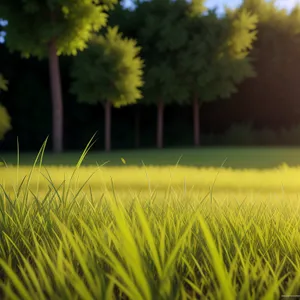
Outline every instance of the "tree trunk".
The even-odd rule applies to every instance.
[[[137,148],[137,150],[140,146],[140,108],[138,104],[136,106],[135,123],[135,148]]]
[[[105,104],[105,151],[108,152],[111,150],[111,104],[108,100]]]
[[[196,147],[200,145],[200,110],[201,106],[200,104],[197,96],[195,96],[193,102],[193,114],[194,132],[194,144]]]
[[[158,110],[157,111],[157,148],[161,149],[162,147],[163,149],[163,130],[164,112],[164,105],[161,99],[157,105]]]
[[[59,59],[57,55],[56,43],[54,39],[49,43],[49,71],[51,88],[52,108],[52,133],[53,149],[54,153],[61,153],[63,150],[63,106],[62,97],[61,84],[59,64]]]

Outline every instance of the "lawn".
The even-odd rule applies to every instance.
[[[140,150],[136,151],[114,151],[110,153],[90,151],[82,165],[92,165],[106,163],[110,166],[122,166],[123,164],[120,158],[122,157],[126,159],[127,165],[136,166],[142,166],[142,161],[147,165],[153,165],[157,166],[174,165],[180,158],[180,165],[184,166],[205,167],[220,167],[223,161],[227,158],[225,166],[239,169],[244,168],[273,168],[285,163],[291,166],[300,166],[300,148],[253,148],[232,148],[228,147],[220,148],[217,147],[213,148],[189,149]],[[67,165],[72,166],[76,164],[81,154],[82,153],[75,152],[54,155],[46,152],[43,161],[43,165]],[[20,160],[20,165],[32,165],[37,153],[21,153]],[[9,164],[16,164],[16,153],[0,153],[0,160],[5,161]]]
[[[185,190],[206,191],[214,185],[215,192],[220,191],[224,192],[228,191],[236,193],[240,191],[263,192],[267,193],[274,192],[298,192],[300,184],[300,149],[296,148],[204,148],[199,150],[195,149],[155,150],[133,151],[116,151],[111,153],[97,152],[90,152],[83,161],[80,170],[76,173],[77,185],[82,185],[92,172],[96,172],[89,180],[86,188],[92,187],[94,192],[113,188],[125,192],[129,190],[136,191],[149,190],[149,186],[159,191],[165,191],[169,186]],[[39,189],[48,189],[49,182],[45,178],[47,171],[51,176],[52,182],[59,186],[65,179],[69,179],[82,153],[70,153],[55,155],[46,153],[43,157],[42,168],[36,168],[31,177],[31,186],[35,186],[39,183]],[[31,169],[37,154],[20,153],[20,167],[16,169],[17,154],[4,154],[0,156],[5,163],[0,170],[0,183],[5,184],[8,189],[27,175]]]
[[[2,153],[4,163],[0,169],[0,291],[0,299],[160,299],[279,299],[281,295],[300,294],[300,261],[299,257],[300,237],[299,204],[298,193],[300,185],[300,149],[294,148],[204,148],[199,150],[191,149],[128,151],[117,151],[110,154],[90,152],[79,168],[75,168],[80,153],[57,155],[45,154],[42,166],[38,165],[32,170],[34,154],[21,154],[19,167],[15,166],[16,155]]]

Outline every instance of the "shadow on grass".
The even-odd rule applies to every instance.
[[[220,167],[226,158],[227,160],[224,167],[236,169],[251,168],[259,169],[274,168],[284,163],[292,167],[300,166],[300,148],[253,148],[249,147],[243,148],[222,147],[208,148],[203,147],[198,149],[174,149],[152,150],[112,151],[111,153],[101,152],[89,151],[82,164],[87,165],[106,164],[106,166],[143,166],[143,164],[150,166],[173,166],[179,161],[179,165],[183,166],[206,167]],[[76,165],[81,154],[80,152],[69,152],[61,154],[53,154],[49,152],[45,152],[43,162],[43,166],[57,165],[72,166]],[[17,165],[17,153],[0,153],[0,161],[4,162],[10,165]],[[20,152],[20,165],[32,165],[36,157],[36,153],[24,153]]]

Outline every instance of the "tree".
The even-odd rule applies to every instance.
[[[79,102],[85,102],[90,104],[103,103],[105,111],[105,150],[110,152],[111,146],[111,106],[118,107],[136,103],[142,96],[140,89],[143,85],[142,76],[142,72],[143,62],[139,56],[140,49],[134,40],[122,37],[122,34],[118,32],[118,27],[108,28],[106,35],[95,35],[90,42],[88,49],[78,55],[75,59],[71,74],[74,80],[71,89],[72,93],[76,94]]]
[[[11,122],[10,117],[5,107],[0,104],[0,140],[2,140],[3,139],[5,134],[11,129]],[[3,75],[1,73],[0,76],[0,92],[3,91],[7,91],[7,89],[8,81],[4,79]]]
[[[194,0],[190,2],[178,0],[153,0],[148,2],[136,1],[135,17],[132,22],[137,29],[137,38],[142,47],[142,56],[145,61],[145,85],[143,91],[145,98],[142,103],[155,103],[157,107],[157,148],[163,148],[163,118],[165,105],[174,102],[181,104],[188,103],[192,100],[194,116],[194,138],[196,146],[200,143],[199,112],[202,103],[216,100],[220,97],[229,97],[231,93],[235,91],[235,86],[245,78],[254,75],[254,71],[247,56],[249,48],[252,44],[255,34],[256,17],[244,12],[221,18],[213,11],[203,14],[206,10],[203,0]]]
[[[244,0],[238,10],[246,10],[258,16],[257,33],[257,38],[249,55],[254,59],[254,66],[258,76],[253,80],[248,80],[239,87],[239,92],[232,99],[232,106],[237,108],[237,102],[243,109],[243,113],[239,117],[252,122],[256,129],[268,127],[277,130],[283,127],[289,128],[298,124],[300,115],[299,106],[300,85],[299,84],[299,67],[300,62],[299,49],[300,15],[299,5],[288,11],[283,9],[280,9],[274,1],[256,0]]]
[[[132,22],[134,23],[137,29],[136,36],[142,48],[141,55],[145,62],[145,67],[144,78],[145,84],[143,90],[144,99],[142,103],[157,105],[157,148],[163,148],[163,134],[164,112],[165,105],[175,102],[182,102],[187,96],[187,90],[182,86],[181,79],[176,72],[178,63],[178,53],[188,40],[188,35],[183,25],[187,4],[185,1],[157,0],[153,0],[148,2],[137,1]]]
[[[53,149],[55,153],[63,151],[63,106],[58,56],[63,54],[68,55],[76,55],[78,51],[82,51],[86,46],[92,34],[96,31],[105,26],[107,19],[107,11],[113,7],[117,0],[106,0],[102,1],[98,0],[55,0],[41,1],[31,0],[23,1],[1,0],[0,9],[2,18],[8,20],[6,43],[10,50],[21,52],[23,57],[35,56],[41,59],[48,56],[49,62],[50,80],[52,100]]]
[[[138,34],[137,34],[139,26],[143,21],[144,15],[140,15],[141,18],[136,18],[137,15],[135,14],[134,10],[126,8],[120,3],[115,6],[114,10],[110,13],[108,23],[112,27],[117,26],[124,36],[137,40]],[[143,101],[139,101],[135,106],[135,110],[133,124],[134,122],[134,144],[136,148],[140,148],[140,122],[142,118],[142,113],[143,109],[142,105]],[[134,5],[133,1],[131,5]],[[138,41],[139,45],[141,43]]]
[[[186,30],[189,34],[188,41],[180,53],[179,66],[178,72],[183,80],[189,95],[187,98],[188,102],[192,101],[193,109],[194,137],[194,142],[195,146],[200,145],[200,109],[203,103],[217,100],[220,98],[229,98],[232,93],[236,92],[236,85],[243,81],[245,78],[254,76],[255,72],[248,55],[256,35],[255,31],[257,19],[255,15],[250,14],[245,10],[238,12],[228,10],[226,16],[219,18],[214,10],[209,11],[205,14],[201,14],[201,8],[200,1],[193,1],[198,2],[199,6],[194,5],[190,5],[189,16],[186,20]],[[198,8],[196,12],[192,9]]]

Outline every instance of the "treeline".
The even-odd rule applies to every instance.
[[[119,1],[59,1],[53,0],[41,5],[32,0],[18,5],[9,0],[3,0],[0,5],[1,17],[9,22],[4,28],[7,33],[5,44],[0,46],[0,70],[4,77],[0,79],[0,88],[6,88],[5,77],[8,81],[8,90],[1,93],[0,122],[0,139],[8,129],[0,150],[13,150],[18,136],[23,149],[34,150],[51,132],[53,150],[59,152],[65,149],[79,149],[87,142],[94,132],[98,131],[99,140],[95,146],[100,149],[104,147],[108,151],[113,148],[152,147],[200,145],[237,144],[298,144],[298,130],[300,86],[299,82],[300,44],[300,10],[297,6],[290,12],[279,9],[272,3],[261,0],[245,0],[236,10],[227,10],[223,16],[218,16],[216,12],[207,10],[204,1],[165,0],[137,1],[135,10],[125,10]],[[253,127],[242,126],[250,122]]]

